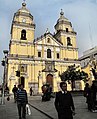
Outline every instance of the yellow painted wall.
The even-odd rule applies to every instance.
[[[39,82],[39,92],[43,92],[41,91],[41,87],[45,82],[46,84],[46,77],[49,73],[53,75],[53,91],[55,92],[59,90],[59,88],[58,86],[61,80],[59,76],[59,72],[61,73],[66,70],[69,65],[78,64],[78,65],[81,63],[77,62],[69,62],[63,58],[74,59],[78,59],[78,50],[73,49],[76,48],[77,48],[76,42],[76,38],[75,34],[69,35],[71,34],[65,33],[63,33],[57,34],[57,38],[53,37],[53,35],[49,34],[44,35],[40,38],[39,39],[34,41],[35,37],[34,36],[35,28],[33,19],[31,19],[29,15],[29,11],[23,11],[25,10],[21,8],[19,11],[20,13],[25,12],[28,16],[19,15],[19,16],[13,18],[14,23],[12,26],[10,48],[8,63],[8,85],[10,89],[10,92],[12,92],[12,89],[15,83],[16,84],[18,85],[19,79],[16,75],[16,71],[18,70],[18,67],[21,63],[21,65],[26,64],[27,66],[27,75],[23,76],[25,77],[25,88],[29,93],[29,86],[32,82],[37,87]],[[59,70],[56,72],[42,72],[45,68],[45,61],[55,61],[55,69]],[[58,24],[57,25],[55,30],[57,31],[57,29],[66,30],[67,27],[70,33],[73,30],[71,26],[70,25]],[[26,30],[26,40],[21,40],[21,32],[23,29]],[[71,38],[72,48],[68,48],[67,45],[67,37],[69,37]],[[52,58],[47,58],[47,49],[51,49]],[[38,51],[42,52],[41,53],[41,58],[38,57]],[[40,70],[41,72],[41,75],[40,79],[38,79],[39,73]],[[14,65],[15,69],[12,74],[12,68]],[[58,52],[60,56],[59,60],[57,57],[57,54]],[[13,75],[14,75],[14,80],[9,77]],[[37,46],[41,46],[42,47],[40,51]],[[24,24],[23,21],[24,17],[26,20],[26,22]],[[59,44],[61,43],[57,40],[59,40],[64,44]],[[48,42],[48,39],[50,39],[50,42]],[[36,44],[33,44],[33,40],[34,42]],[[14,54],[14,56],[11,55]]]

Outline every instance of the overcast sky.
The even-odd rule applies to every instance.
[[[79,57],[82,56],[82,55],[84,51],[96,46],[97,46],[97,0],[26,0],[27,7],[28,9],[31,13],[33,15],[35,24],[36,24],[35,37],[39,37],[40,36],[45,32],[48,27],[49,29],[49,30],[52,34],[54,31],[54,25],[55,25],[57,20],[59,17],[60,10],[63,9],[66,19],[67,17],[72,24],[74,29],[77,33],[77,46],[79,49]],[[21,8],[23,0],[0,0],[0,62],[3,58],[3,50],[8,49],[9,47],[10,35],[11,25],[14,13],[18,11],[17,10]],[[2,76],[2,67],[0,64],[0,79]]]

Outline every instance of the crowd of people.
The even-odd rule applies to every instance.
[[[67,90],[67,83],[63,81],[60,84],[60,89],[62,89],[58,92],[56,92],[55,101],[54,103],[56,111],[57,111],[58,115],[58,119],[73,119],[73,115],[75,115],[75,108],[72,96],[70,92],[70,91]],[[17,103],[17,104],[19,119],[26,119],[26,106],[28,103],[28,98],[26,90],[22,87],[24,86],[20,84],[19,86],[18,84],[18,88],[15,84],[14,86],[12,90],[12,91],[14,95],[14,102]],[[87,82],[84,89],[84,97],[86,98],[86,102],[88,107],[88,110],[94,112],[96,110],[97,106],[96,96],[97,88],[97,81],[95,84],[95,80],[92,85],[91,87]],[[41,89],[42,89],[42,101],[50,101],[50,100],[52,96],[52,86],[48,84],[44,84]],[[29,90],[30,96],[32,96],[34,92],[31,86]],[[6,85],[6,91],[7,89],[9,94],[9,89]]]
[[[96,107],[97,109],[97,105],[96,96],[97,88],[96,84],[97,82],[94,81],[91,87],[87,82],[84,89],[84,97],[86,97],[86,101],[88,108],[89,111],[95,112],[96,109],[97,111]]]

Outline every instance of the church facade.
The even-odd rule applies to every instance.
[[[9,45],[8,64],[7,71],[8,69],[7,78],[7,82],[11,92],[14,85],[23,84],[24,88],[29,92],[29,87],[30,89],[31,85],[35,93],[41,93],[41,86],[46,83],[49,83],[52,87],[53,91],[55,92],[59,90],[59,84],[61,80],[59,76],[59,74],[60,74],[66,70],[68,66],[75,64],[75,66],[79,66],[80,65],[80,61],[78,61],[78,50],[76,42],[76,32],[73,30],[71,22],[64,16],[64,13],[61,9],[60,15],[54,27],[55,27],[55,33],[53,34],[47,31],[42,35],[39,37],[35,39],[34,32],[35,34],[35,28],[34,18],[26,7],[26,2],[22,3],[22,7],[15,13],[12,21],[11,30],[11,37]],[[17,72],[20,72],[19,76],[15,76]]]

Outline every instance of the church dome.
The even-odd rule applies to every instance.
[[[22,8],[21,8],[16,12],[28,13],[29,14],[30,13],[28,9],[26,7],[26,3],[22,3]]]
[[[22,7],[19,9],[17,11],[14,15],[13,20],[14,23],[19,23],[20,24],[21,23],[25,25],[29,24],[30,25],[34,25],[33,17],[30,12],[26,7],[26,3],[24,1],[22,4]]]
[[[61,8],[60,16],[58,20],[57,21],[57,22],[54,27],[55,27],[55,29],[57,32],[61,30],[65,31],[68,27],[68,30],[71,26],[72,28],[72,25],[70,21],[64,16],[64,13],[62,9]]]
[[[35,24],[33,18],[33,17],[30,12],[26,7],[26,3],[24,2],[23,1],[22,6],[20,9],[18,9],[16,13],[14,13],[13,21],[12,21],[11,34],[12,32],[13,25],[22,27],[23,29],[24,27],[27,28],[27,27],[30,28],[35,29]]]
[[[70,22],[69,21],[65,16],[64,18],[64,13],[62,9],[61,8],[60,17],[57,21],[57,23],[62,21],[66,22]]]

